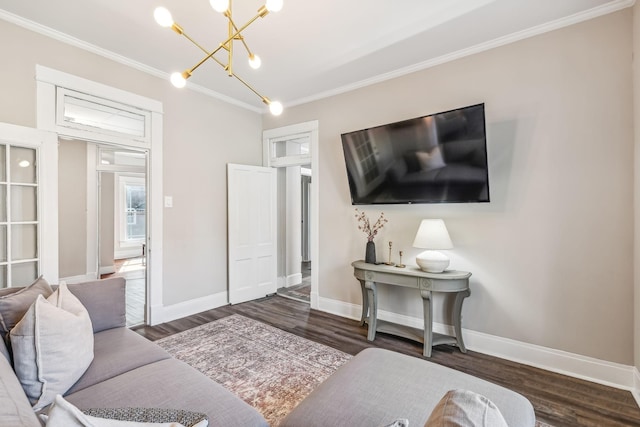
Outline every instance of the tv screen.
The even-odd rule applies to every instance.
[[[351,196],[352,204],[392,204],[489,202],[489,193],[484,104],[479,104],[453,110],[343,134],[341,136]]]

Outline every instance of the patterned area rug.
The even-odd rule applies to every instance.
[[[254,320],[235,314],[157,341],[155,342],[176,358],[185,362],[219,383],[261,412],[271,426],[276,426],[296,405],[340,366],[350,359],[351,355],[297,336]]]

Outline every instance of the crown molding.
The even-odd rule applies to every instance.
[[[161,79],[169,81],[170,74],[162,71],[113,52],[99,47],[74,37],[29,20],[1,9],[0,10],[0,19],[61,42],[95,54]],[[199,85],[188,82],[186,88],[203,94],[233,105],[258,113],[263,113],[265,109],[253,106]]]
[[[560,19],[501,37],[422,62],[383,74],[351,84],[292,101],[287,103],[288,107],[299,105],[341,94],[403,76],[462,58],[549,32],[612,13],[635,5],[635,0],[615,0],[604,5]]]

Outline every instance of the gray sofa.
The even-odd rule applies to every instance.
[[[382,349],[370,348],[362,351],[321,384],[308,396],[281,422],[280,427],[348,426],[353,427],[366,427],[390,425],[397,419],[408,419],[410,427],[421,427],[425,425],[435,407],[449,390],[469,390],[486,397],[496,405],[509,427],[535,427],[535,415],[531,403],[523,396],[505,388],[458,371],[421,359]],[[486,426],[491,424],[472,424],[467,420],[464,426],[477,425]]]
[[[80,409],[132,407],[178,409],[208,414],[209,426],[269,426],[260,413],[220,385],[186,364],[175,359],[157,345],[125,327],[125,281],[119,278],[69,285],[70,290],[88,310],[94,329],[94,359],[86,372],[65,395],[66,400]],[[7,358],[0,355],[0,426],[7,427],[20,426],[37,427],[41,426]],[[18,288],[0,289],[0,297],[16,292]]]
[[[69,289],[88,310],[94,330],[94,360],[84,374],[65,395],[66,400],[80,409],[132,407],[180,409],[208,414],[209,426],[268,426],[263,417],[253,408],[218,384],[186,364],[175,359],[155,344],[125,327],[125,283],[120,277],[80,284],[69,285]],[[444,394],[450,389],[463,389],[482,394],[495,403],[510,427],[533,427],[535,423],[533,408],[527,399],[512,391],[457,371],[420,359],[381,349],[366,349],[349,361],[301,402],[281,423],[283,427],[341,426],[381,427],[401,418],[408,419],[411,427],[422,427]],[[20,426],[41,427],[7,357],[0,355],[0,427]],[[0,290],[0,299],[19,290],[11,288]],[[6,348],[0,347],[0,353],[8,354]]]

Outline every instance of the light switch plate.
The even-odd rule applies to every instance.
[[[165,196],[164,199],[164,207],[168,208],[172,208],[173,206],[173,200],[172,196]]]

